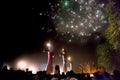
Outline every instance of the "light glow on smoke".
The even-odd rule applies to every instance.
[[[31,70],[34,75],[37,71],[36,67],[33,66],[29,66],[28,70],[29,68],[30,72]]]
[[[37,66],[33,65],[30,61],[24,60],[19,60],[17,63],[16,68],[22,70],[26,70],[28,68],[29,71],[32,71],[33,75],[34,74],[38,71]]]
[[[18,61],[17,66],[17,68],[21,69],[25,69],[27,66],[27,62],[23,60],[19,60],[21,61]]]

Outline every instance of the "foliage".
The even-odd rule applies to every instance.
[[[119,42],[117,38],[120,32],[117,26],[118,25],[120,25],[118,23],[120,22],[116,19],[116,15],[117,14],[113,13],[112,8],[112,4],[108,3],[110,4],[107,4],[106,9],[105,9],[108,20],[109,25],[108,26],[108,27],[105,32],[105,36],[109,43],[110,44],[111,44],[114,49],[117,49],[119,44]]]
[[[99,44],[97,47],[97,66],[103,66],[108,70],[110,65],[109,64],[109,58],[107,52],[108,54],[109,50],[108,48],[110,47],[106,46],[109,44],[105,43],[101,43],[103,44]]]
[[[115,50],[119,49],[120,41],[119,42],[120,38],[120,18],[118,18],[118,14],[120,17],[120,15],[117,11],[116,13],[117,9],[116,11],[114,5],[115,3],[114,2],[110,0],[108,4],[106,6],[105,10],[108,21],[108,26],[104,33],[102,35],[105,39],[105,40],[102,44],[100,40],[97,46],[97,65],[100,66],[104,66],[107,70],[111,69],[110,67],[111,63],[110,60],[111,60],[109,56],[115,53],[116,52],[111,53],[111,51],[117,51]],[[116,55],[115,57],[117,57]]]

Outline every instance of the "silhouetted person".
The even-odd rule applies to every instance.
[[[65,74],[66,73],[62,72],[62,75],[61,75],[63,79],[65,78]]]
[[[3,62],[4,61],[0,60],[0,72],[2,70]]]
[[[3,66],[2,71],[2,79],[5,80],[9,80],[9,73],[7,67],[8,66]]]
[[[113,73],[113,80],[120,80],[120,72],[118,70],[114,70]]]
[[[7,66],[3,66],[3,71],[8,71]]]
[[[27,74],[29,71],[29,69],[27,67],[26,70]]]
[[[55,68],[55,73],[54,74],[60,75],[60,70],[59,65],[56,65]]]
[[[109,76],[106,76],[105,68],[103,67],[99,67],[98,70],[98,72],[94,73],[94,75],[95,77],[91,79],[94,80],[111,80],[107,77]]]

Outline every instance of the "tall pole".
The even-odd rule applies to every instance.
[[[70,55],[68,58],[69,66],[69,71],[71,71],[73,69],[71,59]]]
[[[70,72],[72,69],[72,62],[70,62]]]
[[[67,70],[67,68],[66,61],[67,63],[66,58],[66,54],[64,48],[62,50],[62,55],[63,67],[63,72],[66,72]]]
[[[54,55],[52,50],[51,49],[51,45],[52,44],[48,43],[47,44],[48,52],[47,50],[48,56],[48,60],[46,70],[48,75],[49,74],[53,72],[53,61]]]

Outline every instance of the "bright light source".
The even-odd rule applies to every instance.
[[[49,48],[51,47],[51,43],[49,42],[45,45]]]
[[[22,69],[26,69],[27,65],[26,61],[22,60],[23,61],[19,61],[17,65],[17,68]]]
[[[68,60],[69,61],[71,61],[71,57],[69,55]]]
[[[7,64],[7,69],[10,70],[10,66],[8,65]]]
[[[38,69],[37,67],[39,67],[34,65],[36,64],[34,64],[28,60],[24,59],[26,60],[21,59],[23,60],[19,60],[16,65],[17,70],[18,69],[25,70],[28,68],[28,71],[32,71],[33,75],[34,74],[38,71]]]
[[[7,69],[10,70],[10,65],[8,63],[4,63],[2,67],[8,66],[7,67]]]
[[[62,54],[65,54],[65,51],[63,47],[62,50]]]
[[[62,75],[63,70],[62,66],[60,66],[60,72]]]
[[[32,72],[34,75],[37,71],[36,67],[32,66],[29,66],[29,70],[32,71]]]
[[[92,74],[90,74],[90,77],[94,77],[94,75]]]
[[[62,53],[64,50],[64,48],[62,48]]]

